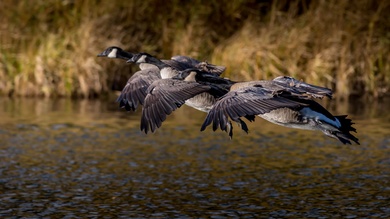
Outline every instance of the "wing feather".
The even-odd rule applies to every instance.
[[[288,76],[280,76],[276,78],[271,81],[282,87],[293,94],[297,94],[306,95],[309,97],[318,98],[322,98],[325,96],[329,98],[332,98],[332,90],[327,88],[314,85],[303,82]]]
[[[184,104],[186,100],[206,91],[208,91],[211,87],[194,82],[189,82],[180,80],[172,79],[161,79],[152,83],[149,87],[146,92],[147,94],[144,102],[144,106],[142,111],[141,126],[141,130],[148,134],[149,131],[154,132],[157,128],[161,127],[163,121],[165,121],[167,115],[169,115],[178,108]]]
[[[155,81],[161,79],[158,69],[148,69],[142,70],[137,72],[130,78],[117,99],[121,108],[126,107],[124,108],[128,111],[132,110],[133,111],[137,110],[138,104],[143,105],[146,94],[147,88]]]
[[[252,116],[266,113],[279,108],[296,108],[302,106],[302,103],[287,98],[276,94],[270,90],[262,87],[247,87],[232,91],[231,91],[224,96],[215,104],[206,117],[201,129],[203,130],[212,123],[214,132],[219,126],[222,130],[226,131],[228,119],[235,121],[240,121],[240,117],[247,116]]]
[[[169,60],[163,60],[163,62],[180,71],[193,68],[200,70],[202,70],[218,75],[220,75],[225,71],[226,67],[224,66],[220,66],[212,64],[206,62],[202,62],[198,60],[191,58],[192,57],[177,55],[179,56],[174,56]]]

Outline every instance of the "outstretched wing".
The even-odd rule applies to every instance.
[[[182,62],[176,60],[170,59],[172,60],[161,60],[161,61],[178,71],[182,71],[187,69],[194,68],[193,65],[190,64],[192,63]]]
[[[169,115],[175,110],[183,105],[187,99],[194,97],[194,96],[209,90],[210,88],[209,86],[200,84],[195,82],[189,82],[180,80],[172,79],[161,79],[154,82],[149,86],[145,100],[141,118],[141,130],[148,134],[149,131],[153,132],[160,127],[163,121],[165,121],[167,115]]]
[[[201,128],[202,132],[209,125],[212,123],[214,132],[219,127],[226,132],[229,116],[232,121],[239,121],[239,118],[245,116],[247,117],[266,113],[279,108],[295,108],[303,105],[300,103],[282,96],[262,87],[247,87],[232,91],[231,91],[221,98],[213,107],[208,114]]]
[[[128,81],[121,93],[117,99],[120,105],[120,107],[124,108],[128,111],[134,111],[138,108],[138,104],[143,105],[146,95],[146,91],[149,86],[155,81],[161,79],[160,73],[158,68],[151,68],[136,72]]]
[[[187,56],[178,55],[172,57],[171,60],[165,60],[164,62],[177,69],[180,71],[182,71],[186,69],[196,69],[201,70],[215,74],[219,76],[220,75],[225,71],[226,67],[224,66],[220,66],[208,63],[209,62],[202,62],[200,61]]]
[[[317,86],[300,81],[288,76],[280,76],[276,78],[271,81],[282,87],[287,91],[291,92],[293,94],[305,95],[306,96],[316,98],[322,98],[325,96],[329,97],[327,98],[332,98],[332,90],[324,87]]]
[[[198,69],[209,72],[215,74],[219,76],[226,70],[226,67],[224,66],[220,66],[212,64],[209,63],[204,61],[205,62],[201,62],[195,67]]]

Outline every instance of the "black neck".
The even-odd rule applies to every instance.
[[[152,64],[158,67],[160,70],[166,67],[170,67],[169,65],[163,62],[159,59],[155,57],[151,56],[149,57],[147,57],[146,62],[147,63]]]
[[[135,54],[122,50],[118,50],[117,53],[117,58],[128,60],[132,58],[134,55]]]

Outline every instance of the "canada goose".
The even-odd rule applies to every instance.
[[[128,61],[137,53],[133,53],[126,51],[119,47],[115,46],[111,46],[107,48],[102,52],[97,55],[99,57],[105,57],[110,58],[123,59],[129,62],[129,63],[132,61]],[[152,68],[156,70],[156,73],[154,74],[159,74],[158,68],[154,65],[146,63],[139,63],[139,68],[142,70],[148,69]]]
[[[225,70],[224,66],[213,65],[205,62],[201,62],[195,59],[185,56],[174,56],[169,60],[160,60],[146,53],[131,53],[124,50],[119,47],[111,46],[104,50],[102,53],[98,54],[98,57],[105,57],[123,59],[127,60],[127,62],[136,63],[138,64],[141,70],[135,73],[128,81],[117,100],[120,104],[120,107],[124,108],[128,111],[135,111],[139,104],[142,106],[146,95],[146,91],[148,87],[153,81],[161,79],[162,77],[166,78],[170,78],[175,75],[178,71],[190,68],[195,68],[209,71],[219,75]],[[161,77],[160,69],[158,68],[164,69]],[[196,102],[192,106],[196,108],[197,107]],[[191,101],[189,100],[187,104],[191,105]]]
[[[234,121],[243,116],[258,116],[275,124],[287,127],[301,129],[322,131],[327,136],[338,139],[345,144],[351,144],[351,140],[358,144],[358,139],[349,132],[353,131],[356,132],[356,129],[352,127],[352,122],[346,115],[340,116],[334,116],[311,97],[320,98],[324,96],[331,97],[331,92],[321,91],[320,87],[310,85],[296,80],[292,78],[280,77],[270,81],[245,82],[232,85],[231,90],[218,101],[209,112],[201,128],[201,132],[212,123],[214,132],[219,127],[223,130],[227,129],[228,118]]]
[[[146,63],[140,63],[139,66],[140,70],[134,73],[128,80],[125,86],[122,90],[116,101],[119,102],[119,106],[126,109],[128,111],[135,111],[140,103],[142,106],[146,95],[146,91],[148,87],[152,82],[161,78],[160,74],[160,70],[154,65]],[[111,46],[106,49],[101,53],[96,56],[100,57],[104,57],[121,59],[128,60],[132,58],[134,54],[126,51],[119,47]]]
[[[154,63],[159,63],[163,66],[169,67],[173,69],[177,69],[181,70],[192,67],[204,68],[208,66],[223,71],[225,68],[222,66],[216,66],[209,64],[204,64],[204,63],[186,56],[175,56],[170,59],[172,60],[160,60],[146,53],[131,53],[122,49],[122,48],[116,46],[112,46],[105,49],[105,50],[96,56],[101,57],[105,57],[112,58],[123,59],[129,62],[138,63],[140,70],[133,74],[127,82],[121,93],[117,99],[121,108],[124,108],[128,111],[135,111],[140,103],[142,106],[146,95],[146,90],[153,81],[161,79],[160,71]],[[146,55],[149,59],[156,61],[150,63],[137,60]],[[136,60],[131,58],[136,57]],[[171,78],[171,75],[166,76]]]
[[[197,109],[201,109],[201,111],[208,112],[219,97],[221,97],[228,92],[232,82],[217,75],[197,69],[186,69],[174,77],[155,81],[149,86],[142,111],[141,122],[141,130],[148,134],[149,131],[153,132],[160,127],[163,121],[165,121],[167,115],[169,115],[175,110],[185,104],[192,106],[194,106],[189,104],[189,100],[196,101]],[[244,131],[248,132],[246,124],[238,118],[236,121]],[[195,78],[197,74],[200,77],[205,77],[203,84],[198,83]],[[253,120],[254,116],[248,116],[247,118],[251,121]],[[231,129],[227,130],[231,138],[232,136]],[[186,75],[184,80],[183,75]],[[211,79],[206,79],[208,77]]]
[[[188,69],[197,69],[210,72],[218,75],[222,74],[225,69],[225,66],[218,66],[204,62],[199,61],[186,56],[173,56],[171,60],[161,60],[147,53],[137,53],[130,59],[126,62],[133,62],[138,64],[145,63],[151,64],[157,66],[160,70],[160,74],[162,79],[171,78],[177,74],[181,71]]]

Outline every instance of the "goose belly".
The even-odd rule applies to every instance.
[[[283,126],[293,128],[309,130],[319,130],[324,131],[322,130],[337,131],[341,126],[341,125],[337,118],[330,118],[323,114],[319,112],[313,110],[308,107],[304,107],[299,110],[294,110],[287,108],[282,108],[271,111],[268,113],[257,115],[270,122]]]
[[[209,112],[213,106],[215,104],[216,100],[213,96],[208,93],[202,93],[200,94],[195,96],[185,101],[185,104],[191,107],[204,112]]]
[[[318,130],[317,126],[315,121],[307,118],[303,117],[300,111],[296,111],[288,108],[280,108],[266,113],[258,115],[260,117],[272,123],[283,126],[291,128],[310,130]]]

